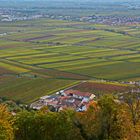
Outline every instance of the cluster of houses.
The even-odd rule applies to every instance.
[[[73,21],[77,21],[88,22],[96,24],[101,24],[116,25],[123,25],[121,24],[125,25],[138,24],[140,23],[140,18],[139,16],[135,17],[125,16],[112,16],[108,15],[110,16],[93,15],[89,16],[75,17],[71,16],[59,15],[45,15],[45,17],[53,19],[64,20]]]
[[[38,19],[43,17],[43,15],[41,14],[37,14],[31,15],[27,13],[28,14],[23,14],[22,12],[18,12],[20,11],[14,8],[0,8],[0,21],[5,22],[18,21],[27,20]]]
[[[43,107],[46,106],[48,106],[54,109],[53,111],[60,111],[67,108],[72,108],[76,111],[79,112],[86,111],[90,104],[90,103],[94,101],[95,95],[91,93],[87,92],[82,92],[77,90],[69,89],[67,90],[62,90],[52,95],[48,96],[44,96],[39,99],[39,100],[31,104],[30,106],[32,109],[39,110]]]
[[[38,19],[44,17],[42,15],[38,15],[28,16],[23,16],[19,17],[21,16],[11,15],[1,15],[1,19],[0,19],[2,22],[6,22],[17,21],[27,20]]]
[[[136,17],[122,16],[105,16],[93,15],[91,16],[82,17],[81,16],[80,21],[84,21],[93,23],[102,24],[114,25],[129,24],[135,24],[133,23],[137,24],[140,23],[140,17]]]
[[[74,90],[73,87],[70,87],[70,88],[57,92],[54,94],[41,97],[40,98],[40,99],[30,105],[30,109],[31,108],[35,110],[39,110],[45,106],[51,107],[50,108],[54,111],[60,111],[67,108],[72,108],[76,111],[79,112],[86,111],[91,103],[95,102],[95,100],[96,96],[92,93],[86,92],[82,92],[78,90]],[[121,82],[113,81],[111,82],[118,83],[132,85],[136,85],[140,86],[140,82],[138,81],[132,82],[134,81],[126,82]],[[137,89],[133,89],[130,91],[128,92],[136,93],[140,93],[140,89],[139,88]],[[104,82],[108,82],[105,80],[100,80],[100,81]],[[118,95],[122,96],[121,93]],[[126,92],[127,94],[127,91]]]

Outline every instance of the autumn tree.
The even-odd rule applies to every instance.
[[[98,109],[97,104],[96,102],[92,102],[89,106],[88,110],[84,112],[77,112],[75,117],[73,121],[74,121],[75,126],[79,129],[80,133],[80,134],[83,138],[85,140],[98,140],[98,136],[100,129],[97,127],[101,127],[98,125],[99,123],[98,115],[99,111],[99,107]]]
[[[12,128],[13,123],[12,116],[8,111],[6,106],[4,105],[0,105],[0,140],[13,140],[14,136],[13,131],[13,126]]]
[[[44,109],[42,111],[36,112],[31,112],[25,111],[18,114],[17,113],[15,125],[16,129],[15,130],[15,134],[16,140],[38,140],[36,139],[45,140],[72,140],[70,139],[77,140],[82,140],[82,138],[80,135],[79,131],[73,124],[72,117],[73,119],[74,112],[70,110],[60,111],[62,112],[45,112]]]
[[[124,101],[126,105],[126,109],[127,109],[129,114],[127,115],[131,117],[131,120],[130,120],[133,124],[132,129],[136,130],[133,132],[133,135],[136,135],[137,139],[140,139],[140,93],[135,91],[137,91],[137,89],[135,89],[129,92],[124,94],[123,97],[123,101]]]
[[[124,100],[127,105],[128,105],[128,109],[129,109],[131,114],[132,120],[134,126],[138,123],[140,122],[140,93],[136,93],[131,92],[124,94]]]

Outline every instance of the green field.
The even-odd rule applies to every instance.
[[[128,81],[133,80],[140,80],[140,25],[122,26],[115,26],[101,25],[79,22],[71,22],[58,20],[40,19],[41,20],[10,22],[0,23],[0,27],[1,33],[8,33],[4,36],[0,36],[0,96],[5,96],[16,100],[20,100],[26,103],[29,103],[44,95],[52,93],[60,89],[63,89],[71,84],[73,84],[82,80],[103,79],[112,80]]]

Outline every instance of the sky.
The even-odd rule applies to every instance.
[[[49,2],[57,1],[57,2],[61,1],[62,3],[62,1],[69,2],[73,2],[71,1],[76,2],[112,2],[110,3],[114,2],[112,3],[117,2],[133,2],[131,3],[136,2],[140,2],[140,0],[0,0],[0,2],[6,1],[10,2],[14,1],[19,2],[32,1],[51,1]]]
[[[103,2],[107,1],[107,2],[120,1],[120,2],[127,1],[140,1],[140,0],[1,0],[0,1],[87,1],[85,2],[89,1],[93,1],[94,3],[94,1],[98,2],[98,1],[102,2],[103,1]]]

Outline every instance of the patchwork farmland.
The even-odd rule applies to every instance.
[[[92,24],[91,23],[63,21],[59,20],[42,19],[38,20],[0,23],[1,30],[1,34],[5,34],[0,36],[0,96],[7,97],[27,103],[29,103],[41,96],[52,93],[56,91],[70,86],[83,80],[103,79],[125,81],[136,80],[140,80],[140,25],[122,26],[112,26]],[[40,88],[42,92],[39,91]]]

